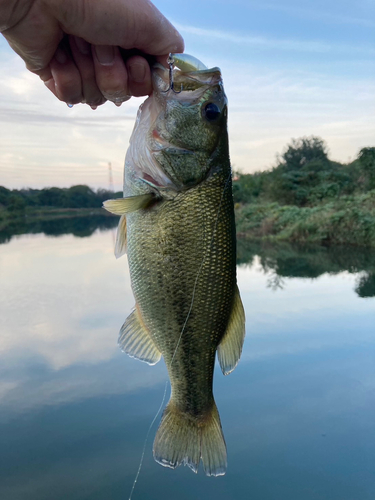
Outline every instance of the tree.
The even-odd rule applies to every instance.
[[[282,161],[280,163],[286,171],[295,170],[300,170],[311,162],[315,162],[315,168],[318,161],[324,163],[328,163],[328,155],[327,148],[324,141],[318,137],[312,136],[310,137],[304,137],[297,139],[292,139],[291,143],[286,150],[281,156]]]
[[[8,205],[10,196],[11,196],[11,191],[8,189],[2,186],[0,186],[0,205],[4,205],[4,206]]]
[[[7,207],[8,211],[14,214],[15,215],[23,215],[25,211],[26,203],[23,197],[18,194],[11,194],[8,200],[8,204]]]
[[[38,204],[42,206],[64,207],[66,198],[65,191],[55,187],[47,188],[43,189],[39,192],[38,199]]]
[[[369,183],[369,189],[375,189],[375,147],[365,147],[360,150],[358,157],[361,169],[367,178]]]
[[[85,185],[75,185],[66,190],[66,206],[70,208],[79,208],[100,207],[101,203],[97,197],[94,191],[89,187]]]

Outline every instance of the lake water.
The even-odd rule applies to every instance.
[[[193,474],[186,466],[172,471],[156,464],[152,457],[152,444],[157,425],[151,431],[140,476],[132,500],[194,500],[374,500],[375,491],[375,252],[344,248],[300,250],[289,246],[263,246],[240,241],[238,251],[238,281],[247,316],[245,344],[241,362],[233,373],[226,378],[216,369],[214,390],[228,449],[228,469],[225,477],[213,478]],[[128,357],[117,348],[118,331],[133,305],[126,256],[117,261],[113,255],[114,230],[99,222],[100,230],[82,220],[73,221],[74,227],[67,221],[14,229],[0,235],[0,310],[1,324],[0,347],[0,499],[7,500],[127,500],[138,467],[147,430],[162,401],[167,374],[163,361],[152,367]]]

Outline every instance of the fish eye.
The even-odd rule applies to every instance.
[[[208,121],[212,122],[217,121],[221,114],[221,111],[219,107],[214,103],[211,102],[206,104],[203,110],[203,115]]]

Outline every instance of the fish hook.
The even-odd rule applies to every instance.
[[[175,93],[177,94],[181,93],[183,89],[183,85],[181,85],[181,87],[180,91],[176,91],[174,87],[173,76],[174,60],[171,54],[170,53],[167,62],[169,66],[169,88],[162,92],[167,92],[171,90]]]

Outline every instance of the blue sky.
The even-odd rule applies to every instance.
[[[273,167],[276,153],[282,151],[291,138],[313,135],[321,136],[327,143],[331,158],[344,162],[356,157],[361,147],[375,145],[375,0],[337,1],[276,1],[212,0],[181,2],[161,0],[153,2],[176,26],[185,38],[186,52],[193,54],[209,66],[219,66],[222,70],[229,103],[229,125],[231,158],[234,169],[249,172]],[[0,38],[0,63],[3,75],[0,82],[0,183],[9,187],[67,186],[83,182],[94,187],[108,187],[108,161],[113,164],[115,187],[121,189],[123,161],[138,106],[143,99],[133,99],[119,108],[109,102],[94,112],[81,104],[70,110],[48,93],[37,77],[27,72],[22,62],[8,47],[5,40]]]

